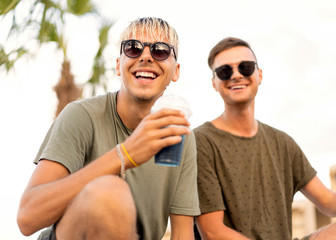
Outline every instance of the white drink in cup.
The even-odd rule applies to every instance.
[[[174,145],[168,146],[160,150],[155,156],[155,163],[160,165],[169,166],[179,166],[182,154],[183,147],[184,143],[185,135],[182,135],[182,141]],[[161,109],[166,108],[176,109],[182,111],[188,119],[191,115],[191,111],[188,102],[182,97],[177,95],[167,94],[169,95],[164,95],[159,98],[152,107],[151,112],[155,112]]]

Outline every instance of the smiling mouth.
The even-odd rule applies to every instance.
[[[152,80],[156,78],[158,76],[155,73],[151,72],[137,72],[134,74],[137,79],[142,78]]]
[[[229,87],[230,90],[239,90],[244,89],[248,86],[246,85],[237,85]]]

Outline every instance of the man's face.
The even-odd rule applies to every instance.
[[[122,82],[121,91],[123,91],[138,101],[155,101],[163,92],[170,83],[172,81],[177,81],[179,77],[179,72],[180,66],[176,61],[174,57],[173,50],[167,59],[160,61],[154,59],[151,55],[149,47],[145,46],[143,53],[138,58],[129,58],[122,51],[120,58],[117,59],[116,70],[117,75],[121,76]],[[140,34],[134,39],[144,42],[154,43],[158,41],[147,34],[142,34],[140,38]],[[170,44],[166,38],[164,38],[159,40]]]
[[[262,80],[262,70],[256,67],[253,73],[249,76],[245,76],[241,74],[238,70],[238,65],[243,61],[252,61],[257,62],[253,53],[248,47],[238,46],[221,52],[215,57],[212,69],[213,70],[223,65],[228,64],[233,70],[233,74],[229,79],[224,81],[219,78],[215,72],[212,80],[214,89],[219,92],[224,101],[226,105],[236,105],[245,104],[249,103],[254,102],[255,97],[258,90],[258,86]]]

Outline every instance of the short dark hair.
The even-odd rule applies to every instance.
[[[215,57],[221,52],[225,50],[233,48],[233,47],[242,46],[249,48],[251,50],[255,57],[256,59],[256,57],[248,42],[245,41],[241,39],[233,37],[227,37],[218,42],[211,50],[208,57],[208,64],[211,70],[214,62]]]

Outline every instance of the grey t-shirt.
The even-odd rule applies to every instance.
[[[70,103],[62,112],[52,125],[38,153],[34,162],[37,163],[41,159],[46,159],[61,163],[72,173],[80,169],[92,161],[93,161],[126,139],[133,132],[126,128],[118,115],[116,108],[116,93],[108,93],[108,94],[79,101]],[[197,176],[196,155],[195,137],[192,133],[186,137],[180,166],[176,167],[161,166],[154,163],[154,158],[136,168],[130,169],[126,171],[126,180],[130,186],[136,204],[138,217],[138,231],[141,239],[152,240],[161,239],[165,232],[169,214],[177,214],[194,216],[200,214],[199,209],[196,180]]]
[[[194,130],[197,144],[198,178],[198,183],[201,213],[206,213],[221,210],[225,211],[224,224],[242,233],[252,239],[292,239],[292,202],[294,194],[312,179],[316,175],[316,171],[310,165],[304,154],[294,140],[285,133],[260,122],[257,134],[251,138],[236,136],[217,128],[208,121]]]

